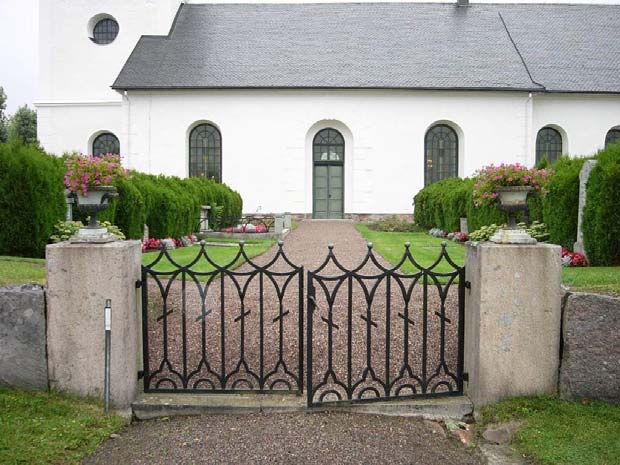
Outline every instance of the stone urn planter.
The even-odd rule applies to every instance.
[[[520,211],[525,211],[527,208],[527,196],[535,189],[531,186],[499,186],[495,188],[500,210],[504,211],[508,213],[508,225],[500,230],[490,238],[490,241],[497,243],[510,244],[535,244],[537,241],[533,238],[523,229],[518,226],[516,222],[516,214]]]
[[[75,236],[71,240],[71,242],[86,242],[103,243],[115,241],[117,237],[109,233],[106,228],[102,227],[99,223],[97,217],[99,212],[106,210],[109,206],[110,200],[118,197],[117,189],[113,186],[88,186],[87,196],[78,191],[73,193],[75,204],[80,211],[90,216],[89,224],[85,228],[81,228]]]

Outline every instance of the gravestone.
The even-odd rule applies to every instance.
[[[460,218],[460,232],[467,233],[467,234],[469,233],[468,228],[468,223],[467,218]]]
[[[591,172],[598,160],[586,160],[580,172],[579,200],[578,207],[578,221],[577,240],[574,245],[573,251],[586,255],[583,240],[583,232],[582,227],[583,217],[583,213],[586,203],[586,193],[587,183]]]
[[[290,231],[292,228],[292,215],[289,213],[285,213],[284,216],[284,229],[288,229]]]

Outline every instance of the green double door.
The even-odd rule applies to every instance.
[[[318,219],[342,219],[344,208],[344,165],[341,163],[323,163],[315,161],[313,172],[313,218]]]

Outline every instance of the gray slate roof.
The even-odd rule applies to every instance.
[[[381,88],[522,90],[582,92],[620,92],[620,6],[538,4],[474,4],[468,7],[458,7],[454,4],[410,3],[326,3],[322,4],[192,4],[181,6],[169,36],[142,36],[113,85],[117,89],[218,88]]]

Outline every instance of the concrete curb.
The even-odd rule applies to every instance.
[[[472,414],[474,406],[469,399],[463,396],[428,399],[408,399],[382,402],[342,405],[328,405],[317,408],[307,409],[305,397],[293,395],[259,394],[158,394],[143,394],[132,405],[134,417],[139,420],[145,420],[162,417],[211,414],[239,414],[264,412],[269,413],[287,413],[298,412],[317,413],[329,411],[392,416],[400,416],[433,420],[455,419],[460,420]]]

